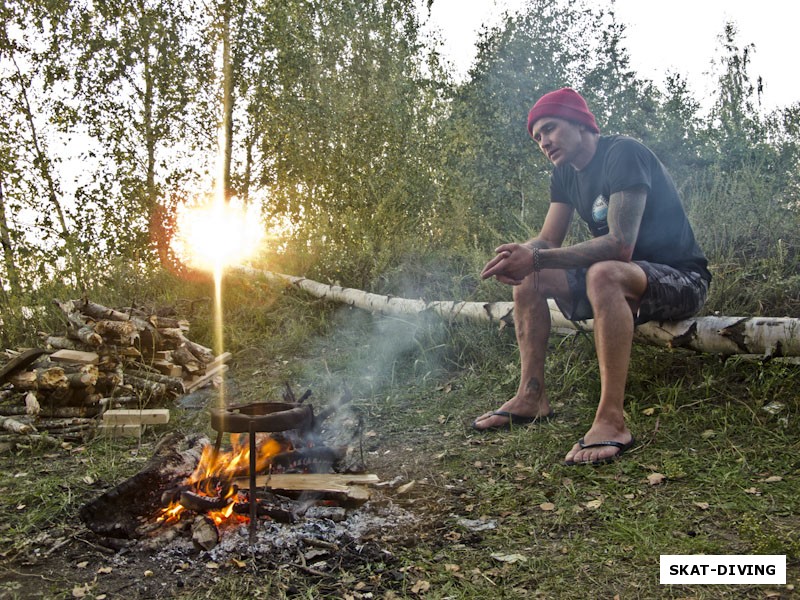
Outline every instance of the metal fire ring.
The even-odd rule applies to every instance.
[[[280,432],[292,429],[301,429],[310,428],[314,418],[312,406],[292,403],[272,402],[257,402],[242,405],[210,409],[212,427],[216,432],[237,433],[260,432]]]

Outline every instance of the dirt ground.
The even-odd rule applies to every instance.
[[[260,519],[256,543],[250,544],[247,524],[223,527],[219,545],[209,552],[192,543],[189,525],[175,527],[166,535],[158,531],[151,539],[122,540],[98,536],[88,529],[78,516],[80,507],[93,497],[65,499],[65,520],[33,534],[24,544],[4,549],[0,564],[0,598],[122,598],[131,599],[221,596],[243,593],[253,597],[299,597],[311,588],[327,597],[369,597],[370,590],[390,584],[401,587],[406,574],[396,554],[439,531],[455,497],[445,489],[414,481],[415,473],[425,473],[429,455],[404,448],[401,440],[381,435],[379,443],[373,432],[360,432],[369,472],[379,475],[382,485],[372,488],[372,500],[361,506],[348,509],[344,521],[334,522],[328,518],[303,518],[291,526]],[[46,459],[48,474],[61,471],[76,479],[82,472],[74,468],[75,454],[67,451],[30,457],[25,468],[32,473]],[[191,429],[202,416],[199,410],[173,426]],[[152,432],[140,451],[149,452],[163,433]],[[109,481],[97,483],[95,497],[108,489]],[[14,507],[5,507],[6,518],[13,518]]]

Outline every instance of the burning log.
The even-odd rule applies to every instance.
[[[130,539],[136,536],[140,518],[153,516],[161,507],[162,490],[175,488],[183,483],[194,470],[198,464],[203,448],[211,443],[205,436],[185,437],[178,434],[172,434],[163,440],[152,457],[143,470],[82,507],[79,513],[82,520],[91,531],[104,536]]]
[[[185,508],[200,513],[219,510],[223,509],[233,502],[233,497],[229,496],[225,497],[221,496],[212,497],[203,495],[189,490],[183,490],[180,494],[179,503]],[[234,495],[239,491],[234,485],[231,493]]]
[[[280,474],[260,476],[256,478],[256,486],[295,496],[302,494],[312,493],[317,497],[335,500],[344,504],[362,504],[370,498],[371,494],[369,489],[364,485],[373,485],[379,482],[377,475],[371,474]],[[241,478],[234,481],[235,485],[242,489],[249,489],[250,484],[248,479]]]
[[[263,504],[259,502],[256,506],[256,514],[260,517],[266,517],[278,523],[291,524],[297,522],[297,517],[296,513],[285,509]],[[250,502],[236,503],[233,508],[233,512],[237,514],[246,516],[250,514]]]
[[[655,345],[728,355],[759,355],[764,358],[800,357],[800,318],[721,316],[704,316],[673,322],[650,322],[637,326],[634,341]],[[316,296],[382,314],[418,314],[430,312],[451,320],[465,320],[479,322],[497,322],[504,326],[513,324],[513,302],[484,303],[480,302],[414,300],[369,293],[356,289],[327,285],[308,279],[239,266],[239,271],[249,275],[259,275],[294,286]],[[551,320],[555,333],[593,332],[593,320],[575,322],[565,319],[553,300],[549,304]]]

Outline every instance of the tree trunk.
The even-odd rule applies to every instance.
[[[48,198],[55,212],[66,248],[67,259],[72,265],[72,274],[76,283],[80,285],[82,281],[81,267],[78,255],[74,245],[73,238],[67,225],[65,214],[60,202],[56,183],[52,175],[50,166],[51,162],[47,156],[44,148],[40,141],[34,118],[34,113],[29,101],[25,82],[21,71],[13,55],[11,59],[15,68],[20,89],[20,95],[26,121],[29,127],[33,149],[36,158],[35,163],[38,167],[47,189]]]
[[[3,178],[0,176],[0,244],[2,244],[3,254],[3,258],[9,290],[13,297],[20,297],[20,290],[18,269],[14,260],[14,251],[11,240],[5,208],[5,200],[3,190]],[[0,291],[5,294],[4,286],[0,286]]]
[[[800,318],[705,316],[674,322],[649,322],[636,327],[634,341],[673,348],[685,348],[697,351],[727,355],[740,354],[765,357],[800,357]],[[380,295],[349,288],[324,284],[308,279],[244,267],[239,267],[240,272],[250,275],[262,275],[269,279],[288,283],[315,296],[382,314],[417,314],[429,311],[449,320],[464,320],[478,322],[497,322],[502,325],[513,325],[513,302],[480,303],[476,302],[414,300]],[[553,328],[556,333],[593,332],[593,320],[575,322],[567,320],[551,299],[549,306]]]
[[[220,150],[221,154],[220,190],[223,200],[227,202],[232,197],[231,174],[233,126],[234,88],[234,74],[232,61],[231,38],[231,0],[224,0],[220,5],[222,25],[222,75],[223,109],[221,128]]]

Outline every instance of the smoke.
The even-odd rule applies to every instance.
[[[347,379],[355,393],[373,396],[382,394],[398,385],[406,378],[425,378],[435,367],[435,357],[431,350],[441,346],[436,340],[440,333],[441,324],[438,318],[425,315],[405,315],[399,316],[375,315],[363,310],[346,307],[338,310],[335,315],[335,330],[330,338],[333,348],[328,343],[326,350],[329,359],[337,365],[337,372]],[[336,354],[332,358],[331,350]]]

